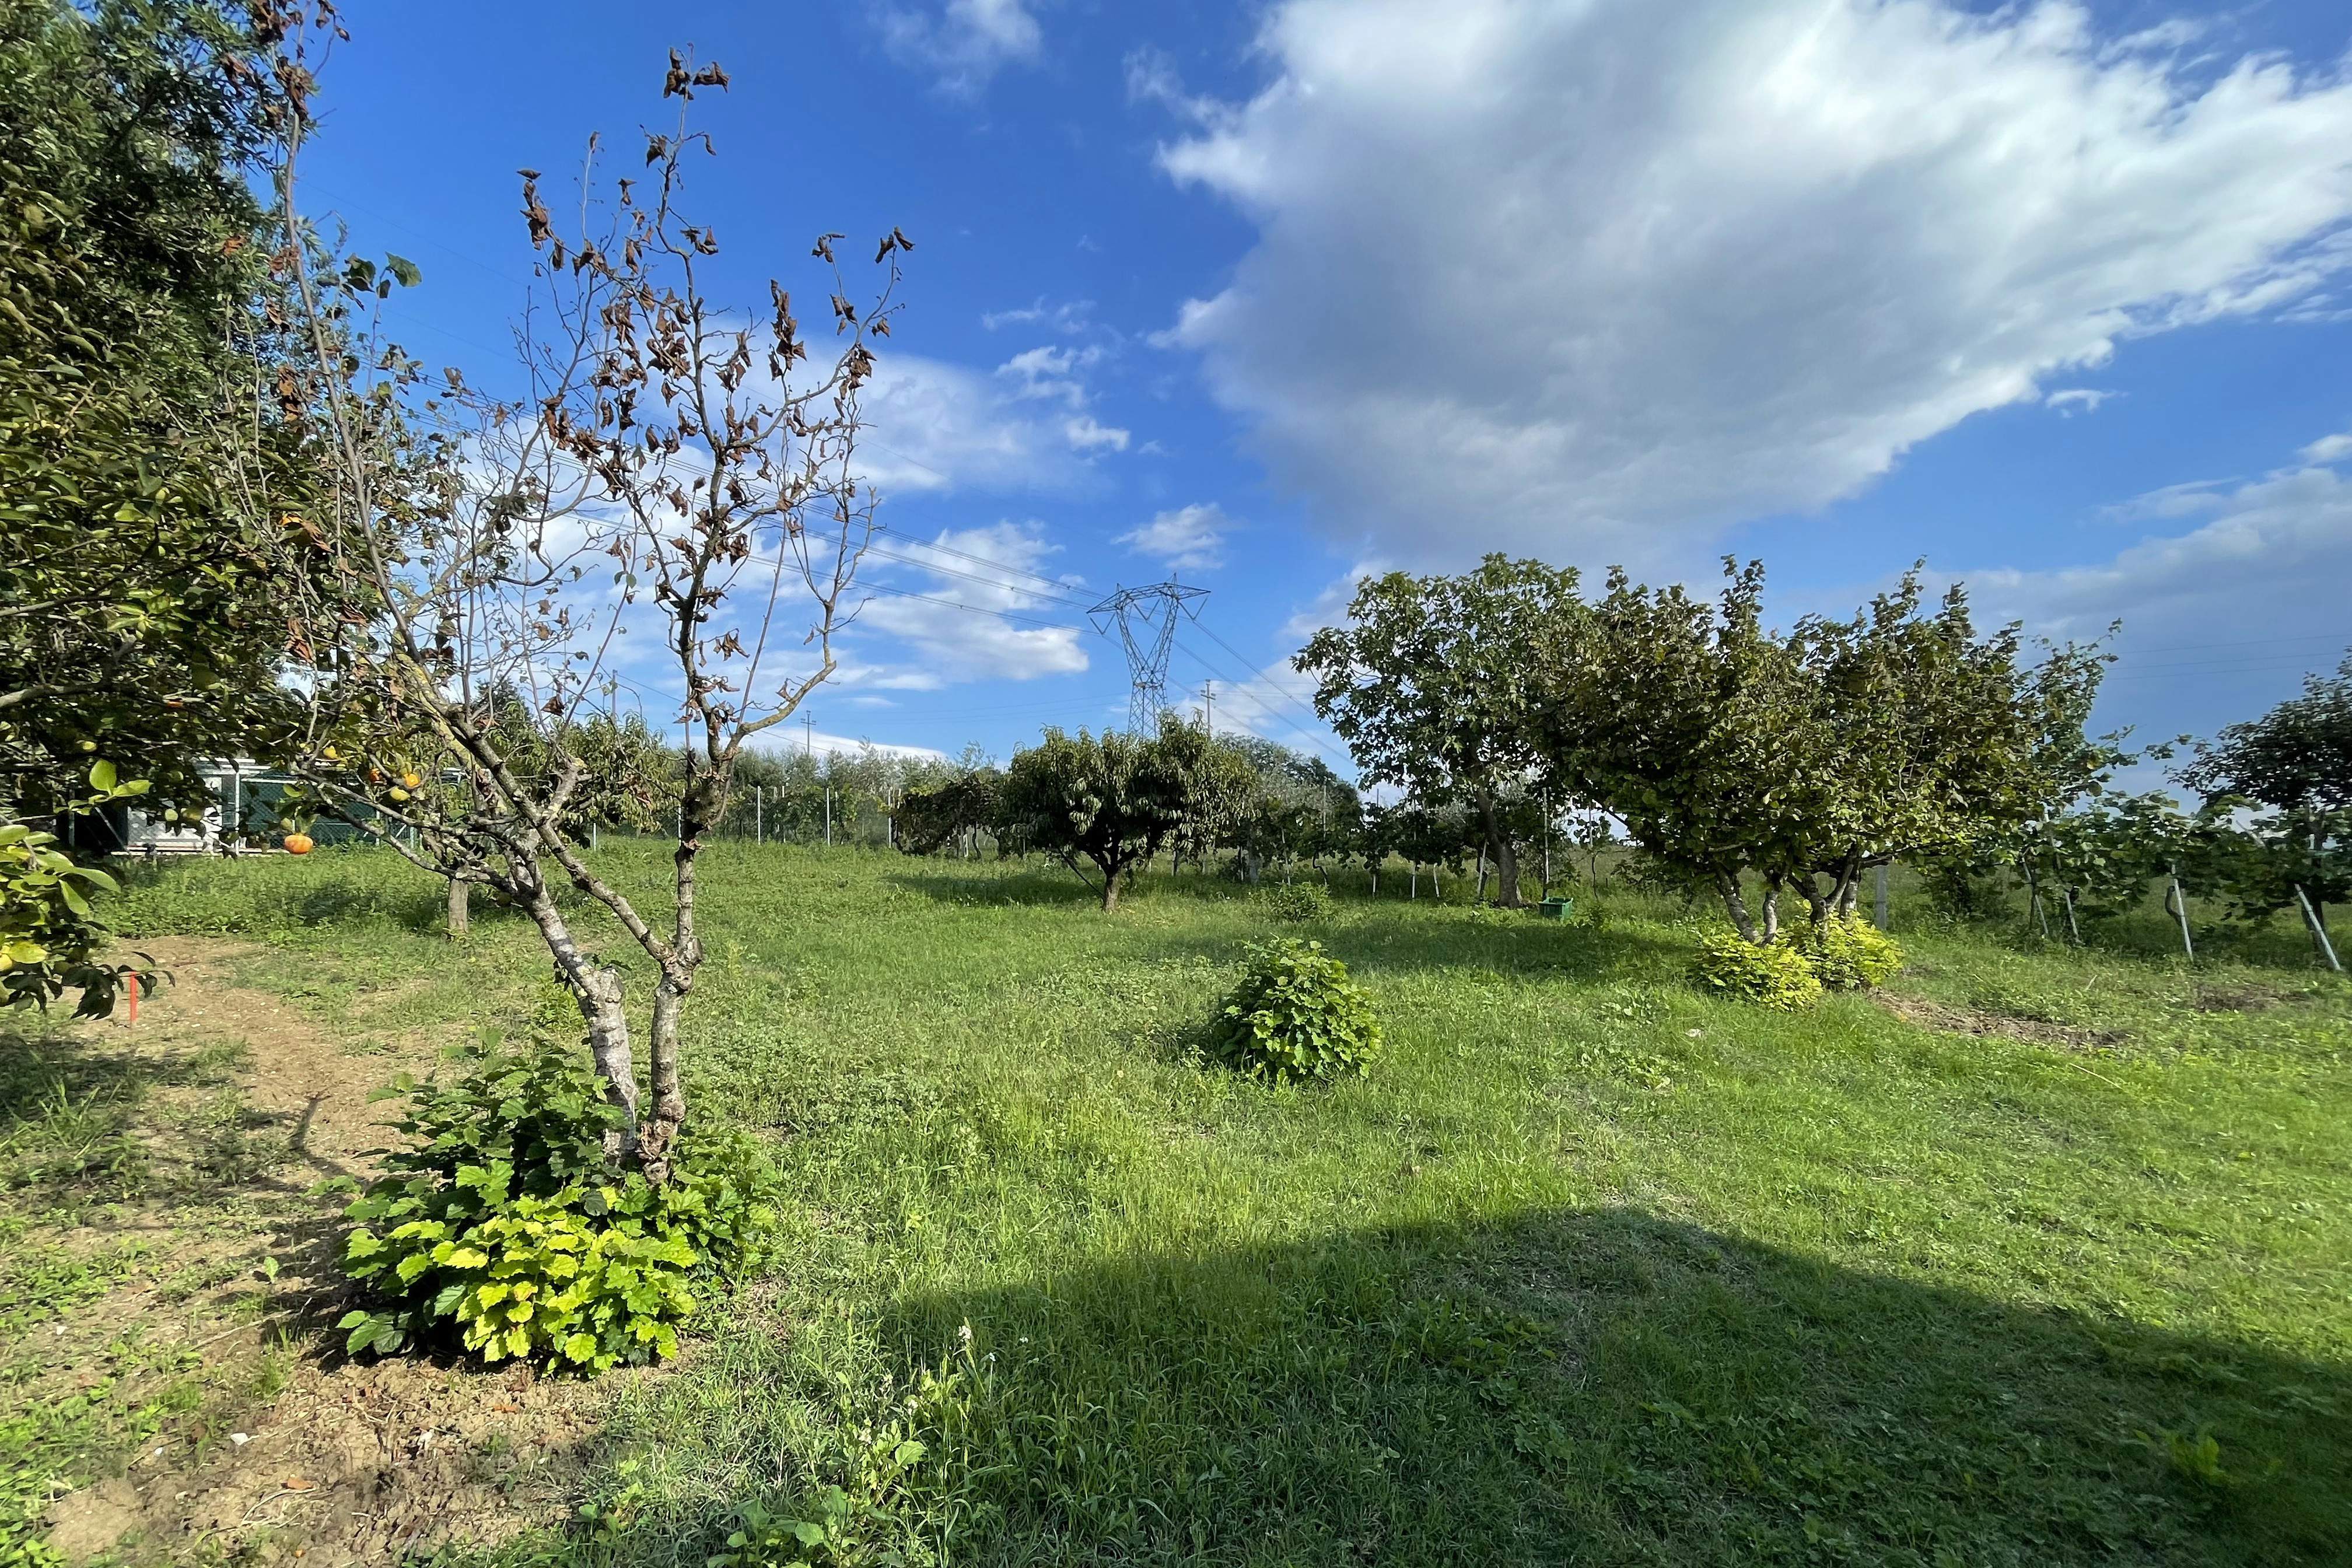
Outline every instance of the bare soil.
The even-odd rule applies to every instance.
[[[176,938],[142,944],[177,982],[142,1004],[140,1020],[74,1025],[71,1043],[173,1084],[142,1101],[140,1131],[156,1177],[140,1199],[79,1209],[54,1230],[36,1223],[19,1246],[53,1246],[87,1258],[136,1256],[136,1266],[108,1292],[32,1331],[19,1350],[37,1350],[36,1388],[61,1395],[122,1388],[128,1344],[159,1387],[177,1374],[203,1390],[111,1473],[54,1500],[44,1518],[48,1543],[75,1563],[102,1555],[139,1562],[302,1560],[305,1568],[381,1563],[448,1543],[489,1543],[566,1515],[575,1476],[596,1438],[612,1387],[405,1359],[362,1364],[343,1360],[333,1322],[349,1305],[339,1271],[340,1199],[310,1192],[322,1178],[366,1175],[383,1135],[368,1094],[403,1068],[428,1068],[436,1040],[396,1040],[391,1049],[351,1054],[287,1001],[236,983],[238,965],[257,951],[234,942]],[[185,1068],[204,1059],[227,1064],[209,1082]]]
[[[1921,1026],[1949,1033],[2004,1037],[2074,1053],[2094,1053],[2115,1047],[2125,1040],[2120,1034],[1980,1009],[1905,993],[1876,991],[1870,994],[1878,1004],[1903,1019]]]

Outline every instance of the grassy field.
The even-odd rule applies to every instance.
[[[2152,922],[2087,953],[1937,922],[1901,897],[1895,925],[1914,957],[1889,1005],[1845,995],[1796,1017],[1708,1000],[1681,973],[1712,911],[1612,890],[1564,925],[1435,900],[1343,894],[1330,920],[1288,928],[1229,884],[1150,879],[1108,919],[1066,872],[725,844],[706,858],[709,963],[688,1016],[690,1087],[699,1111],[772,1137],[793,1194],[778,1265],[734,1300],[711,1301],[676,1367],[612,1379],[573,1497],[589,1514],[496,1549],[504,1559],[701,1564],[747,1503],[804,1516],[836,1485],[856,1550],[814,1562],[1346,1563],[2336,1563],[2352,1560],[2352,991],[2313,967],[2291,931],[2171,959]],[[117,916],[132,932],[233,935],[262,945],[243,970],[351,1050],[477,1023],[520,1029],[547,1003],[547,968],[527,925],[490,910],[462,945],[433,934],[439,890],[383,858],[358,853],[167,869],[130,890]],[[0,1220],[0,1339],[15,1386],[37,1386],[42,1332],[81,1286],[41,1283],[47,1244],[107,1213],[66,1123],[131,1116],[139,1094],[45,1036],[10,1047],[7,1217]],[[1302,928],[1351,963],[1387,1022],[1389,1052],[1361,1082],[1268,1090],[1198,1064],[1190,1047],[1250,938]],[[175,1429],[188,1410],[133,1411],[127,1394],[68,1442],[17,1401],[0,1415],[0,1452],[22,1489]],[[222,1159],[257,1159],[193,1079],[173,1114],[222,1124]],[[656,846],[613,843],[604,858],[649,890],[663,869]]]

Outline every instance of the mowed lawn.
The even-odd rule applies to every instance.
[[[744,1502],[804,1514],[835,1484],[855,1506],[853,1562],[929,1547],[957,1563],[2333,1563],[2352,1562],[2352,991],[2315,968],[2284,930],[2237,959],[2035,945],[2016,930],[1945,928],[1898,900],[1910,1020],[1860,996],[1787,1017],[1702,996],[1682,967],[1716,910],[1611,890],[1566,923],[1346,888],[1330,920],[1290,927],[1229,883],[1152,878],[1108,918],[1066,871],[727,844],[706,856],[707,968],[690,1005],[688,1074],[697,1113],[771,1137],[793,1194],[777,1264],[736,1299],[709,1300],[676,1368],[616,1383],[577,1529],[503,1550],[594,1562],[702,1564]],[[250,973],[349,1041],[472,1020],[517,1031],[548,1012],[548,967],[520,920],[487,910],[462,945],[433,934],[439,889],[383,855],[328,855],[170,868],[130,892],[121,916],[136,931],[237,933],[267,944]],[[1386,1021],[1388,1051],[1362,1081],[1270,1090],[1196,1061],[1190,1047],[1254,938],[1309,934],[1349,963]],[[604,858],[651,897],[667,868],[659,845],[614,843]],[[640,1010],[647,969],[610,932]]]

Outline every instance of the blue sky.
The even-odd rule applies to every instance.
[[[2198,11],[2137,3],[1998,8],[1904,0],[1275,1],[1254,5],[1016,0],[677,6],[404,2],[352,6],[352,40],[331,62],[307,199],[342,216],[358,248],[402,252],[425,270],[392,322],[413,350],[495,386],[530,277],[514,170],[535,166],[557,205],[591,131],[634,149],[673,46],[723,62],[734,85],[697,103],[719,152],[693,191],[721,240],[721,290],[752,307],[772,273],[804,288],[810,236],[903,228],[917,246],[866,453],[898,560],[874,561],[875,598],[812,715],[817,735],[1006,755],[1045,723],[1098,726],[1125,715],[1126,665],[1081,612],[1110,589],[1177,574],[1211,591],[1177,640],[1171,694],[1217,679],[1220,720],[1326,747],[1280,662],[1370,568],[1459,569],[1490,549],[1703,582],[1724,552],[1763,556],[1784,614],[1844,609],[1915,560],[1970,583],[1987,616],[2077,637],[2126,623],[2102,721],[2151,736],[2210,729],[2274,702],[2352,642],[2352,16],[2312,0]]]

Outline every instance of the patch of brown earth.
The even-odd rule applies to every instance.
[[[2075,1053],[2095,1053],[2123,1042],[2121,1034],[1990,1012],[1903,993],[1878,991],[1870,994],[1882,1007],[1910,1023],[1943,1032],[2008,1038]]]
[[[21,1242],[96,1258],[130,1249],[135,1259],[110,1291],[32,1328],[20,1348],[38,1352],[32,1397],[114,1393],[140,1376],[158,1393],[175,1379],[202,1392],[109,1474],[52,1502],[43,1519],[48,1543],[73,1563],[109,1553],[132,1563],[196,1560],[301,1561],[305,1568],[384,1562],[446,1544],[492,1542],[562,1518],[615,1380],[593,1384],[406,1360],[361,1365],[342,1361],[333,1323],[349,1304],[339,1270],[340,1199],[310,1195],[321,1178],[369,1173],[365,1152],[384,1141],[369,1093],[401,1069],[430,1065],[429,1041],[354,1056],[285,1001],[235,983],[250,946],[193,938],[142,943],[177,980],[142,1004],[140,1020],[76,1024],[69,1037],[94,1054],[131,1058],[172,1083],[179,1065],[241,1041],[244,1058],[229,1068],[243,1159],[210,1163],[170,1120],[173,1089],[151,1094],[142,1131],[169,1178],[140,1202],[97,1205]]]
[[[430,1051],[420,1047],[386,1054],[352,1055],[321,1036],[316,1026],[289,1002],[236,983],[237,963],[258,950],[248,944],[194,938],[156,938],[142,942],[140,948],[172,975],[173,982],[142,1002],[139,1024],[128,1026],[119,1019],[88,1026],[135,1042],[138,1031],[243,1041],[249,1053],[244,1085],[252,1110],[286,1131],[286,1152],[310,1183],[337,1175],[365,1176],[364,1152],[383,1145],[382,1107],[370,1104],[368,1097],[404,1067],[429,1066]],[[302,1174],[299,1169],[278,1172],[282,1178]]]
[[[273,1401],[184,1426],[143,1447],[123,1473],[59,1499],[47,1514],[48,1542],[73,1563],[111,1551],[134,1561],[303,1559],[306,1568],[387,1562],[446,1545],[490,1543],[567,1516],[571,1483],[598,1428],[604,1394],[586,1384],[435,1366],[413,1361],[331,1365],[314,1360],[298,1366]]]
[[[2265,1011],[2279,1005],[2283,999],[2277,993],[2250,986],[2211,986],[2200,984],[2194,1004],[2199,1011],[2209,1013]]]

